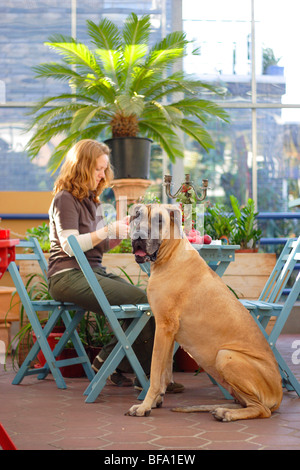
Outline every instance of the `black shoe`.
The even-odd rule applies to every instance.
[[[173,382],[169,383],[166,390],[166,393],[182,393],[185,389],[185,387],[181,384]],[[133,385],[136,390],[142,391],[143,389],[139,382],[137,378],[135,378]],[[149,379],[149,376],[146,377]]]
[[[107,379],[110,383],[119,387],[131,387],[133,384],[131,380],[123,375],[122,372],[117,369],[117,370],[112,373]],[[94,360],[92,365],[92,369],[97,373],[100,369],[104,362],[98,355]]]

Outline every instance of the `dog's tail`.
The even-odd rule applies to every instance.
[[[180,407],[172,408],[171,411],[178,412],[188,413],[197,412],[212,412],[216,410],[218,408],[224,408],[228,409],[228,408],[232,409],[237,408],[241,408],[243,407],[239,404],[235,403],[225,403],[227,404],[222,403],[224,404],[203,405],[188,406],[184,407]]]

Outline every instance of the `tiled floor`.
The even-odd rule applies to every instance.
[[[51,376],[40,382],[34,377],[26,377],[20,386],[11,385],[14,371],[5,372],[0,365],[0,421],[19,450],[81,450],[96,449],[109,451],[136,450],[160,451],[173,450],[272,450],[293,450],[300,449],[300,400],[295,392],[285,392],[281,408],[268,419],[240,421],[228,423],[217,422],[210,413],[199,413],[185,414],[172,412],[171,408],[175,405],[224,402],[219,389],[211,384],[205,373],[196,376],[192,373],[175,373],[175,380],[184,384],[186,389],[183,394],[167,395],[162,409],[154,409],[148,418],[136,418],[123,415],[131,405],[137,402],[137,392],[130,388],[123,389],[108,384],[94,404],[85,404],[83,393],[87,385],[87,379],[66,379],[68,389],[58,390]],[[296,376],[300,379],[300,365],[292,365],[292,353],[298,358],[294,340],[300,340],[300,336],[283,335],[276,344]]]

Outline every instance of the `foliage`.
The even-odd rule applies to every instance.
[[[277,65],[281,58],[276,58],[272,48],[264,48],[263,51],[263,74],[265,74],[267,70],[267,68],[271,65]]]
[[[30,229],[27,229],[26,233],[26,237],[25,239],[27,240],[32,237],[37,238],[43,252],[50,252],[49,226],[44,221],[41,226],[40,224],[38,227],[34,227]]]
[[[126,20],[122,30],[105,17],[97,24],[92,21],[87,21],[87,30],[93,49],[71,37],[57,34],[51,37],[46,45],[61,56],[62,62],[45,63],[33,68],[37,78],[50,79],[67,82],[71,88],[71,92],[45,98],[31,112],[33,116],[29,130],[33,128],[33,135],[28,144],[28,153],[31,158],[37,157],[40,148],[56,136],[62,136],[62,141],[56,146],[49,163],[49,168],[55,172],[63,160],[66,153],[78,140],[85,138],[128,136],[142,136],[151,138],[163,148],[173,163],[176,158],[183,158],[184,150],[179,136],[180,132],[190,136],[207,150],[214,147],[211,137],[204,127],[211,116],[216,116],[225,121],[229,118],[227,113],[212,101],[200,99],[198,94],[205,89],[218,93],[218,88],[179,72],[172,72],[172,66],[186,55],[186,47],[189,42],[183,32],[172,32],[149,49],[148,45],[151,28],[150,15],[146,15],[139,18],[132,12]]]
[[[205,218],[205,228],[208,234],[214,238],[220,239],[222,236],[226,236],[231,244],[240,245],[240,249],[251,248],[255,249],[262,235],[262,231],[256,227],[256,218],[258,214],[255,210],[254,201],[249,198],[245,206],[240,206],[238,199],[234,195],[230,195],[231,209],[221,203],[207,208],[207,214]]]
[[[131,239],[127,238],[129,239],[122,239],[119,245],[116,246],[110,250],[109,249],[109,253],[132,253],[132,250]]]
[[[214,239],[221,239],[222,236],[230,239],[232,233],[234,228],[234,216],[227,207],[223,204],[218,203],[214,206],[207,207],[207,213],[205,217],[205,229],[208,234]]]
[[[239,206],[239,202],[235,196],[231,195],[230,199],[232,207],[235,217],[235,224],[234,229],[232,235],[232,243],[240,245],[241,249],[250,248],[255,248],[260,239],[262,234],[261,230],[256,228],[256,217],[258,214],[255,210],[255,205],[253,200],[249,198],[246,205],[241,208]]]
[[[112,337],[112,334],[110,330],[105,316],[96,314],[88,311],[82,319],[78,326],[78,333],[83,345],[90,347],[100,347],[105,345],[109,343]]]

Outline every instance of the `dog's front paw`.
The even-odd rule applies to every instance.
[[[149,416],[151,412],[151,409],[149,409],[143,406],[143,404],[139,405],[133,405],[128,411],[125,415],[134,416],[139,416],[137,417],[145,416]]]

